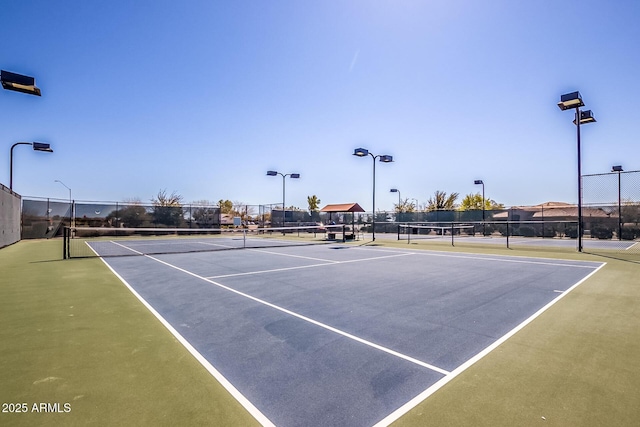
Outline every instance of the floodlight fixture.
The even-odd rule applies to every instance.
[[[581,107],[585,105],[582,100],[580,93],[578,91],[562,95],[561,96],[561,101],[557,104],[559,108],[563,111],[569,109],[577,108]]]
[[[596,120],[591,110],[587,110],[585,111],[580,111],[580,124],[586,124],[596,122]],[[573,124],[577,124],[575,118],[573,122]]]
[[[481,180],[476,180],[475,179],[474,184],[479,185],[483,185],[483,181]]]
[[[33,142],[33,150],[36,151],[52,152],[54,151],[50,148],[50,144],[47,143]]]
[[[623,169],[621,165],[616,165],[618,166],[613,166],[612,168],[612,172],[623,172]]]
[[[357,148],[356,150],[355,148],[353,155],[360,157],[364,157],[368,155],[369,153],[370,152],[366,149],[362,148]]]
[[[365,157],[368,155],[372,157],[373,163],[373,201],[372,205],[373,210],[372,219],[372,240],[375,241],[375,180],[376,176],[375,169],[375,161],[377,157],[380,162],[387,163],[393,162],[393,157],[390,155],[375,155],[369,152],[369,150],[364,148],[358,148],[354,150],[353,155],[360,157]]]
[[[389,190],[391,191],[389,192],[398,192],[399,194],[399,190],[394,188]]]
[[[265,174],[268,176],[274,176],[281,175],[283,179],[283,192],[282,215],[282,226],[285,227],[286,215],[285,192],[286,185],[285,183],[285,179],[288,175],[291,178],[296,179],[300,178],[300,173],[292,173],[284,174],[277,171],[270,170]]]
[[[0,70],[0,79],[2,87],[5,89],[38,96],[41,96],[41,90],[35,86],[35,78],[3,70]]]
[[[561,100],[557,105],[562,110],[575,109],[575,118],[573,122],[576,126],[577,132],[577,160],[578,168],[577,172],[578,190],[578,228],[577,226],[578,251],[582,253],[582,236],[583,232],[582,215],[582,196],[581,173],[581,141],[580,132],[581,124],[584,124],[596,122],[591,110],[582,111],[579,109],[585,105],[580,94],[577,90],[576,92],[561,95]]]

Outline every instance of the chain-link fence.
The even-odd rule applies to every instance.
[[[586,175],[582,176],[583,196],[583,202],[584,210],[589,211],[597,210],[603,213],[597,220],[593,220],[589,223],[585,213],[585,226],[590,225],[591,235],[597,239],[618,242],[615,252],[637,258],[640,254],[640,201],[640,171],[623,171],[621,167],[614,167],[614,171],[609,173]]]
[[[358,232],[369,233],[373,231],[374,214],[370,212],[356,213],[328,213],[291,208],[283,210],[281,203],[253,205],[246,204],[210,205],[193,203],[176,206],[161,206],[157,204],[106,202],[90,202],[44,198],[22,198],[22,238],[47,238],[61,235],[62,226],[92,227],[141,228],[147,227],[202,228],[307,226],[322,224],[353,224]],[[465,228],[463,234],[470,235],[488,238],[511,237],[511,244],[518,244],[520,236],[527,245],[537,238],[553,241],[577,239],[578,208],[575,204],[550,202],[533,206],[515,206],[507,209],[493,210],[440,210],[412,212],[379,211],[375,213],[375,233],[396,236],[401,224],[406,225],[444,227],[448,224]],[[582,176],[583,200],[582,207],[584,248],[593,252],[624,253],[632,257],[640,255],[640,171],[621,171]]]
[[[21,198],[18,194],[1,184],[0,185],[0,248],[14,243],[20,240],[20,210]]]
[[[29,198],[22,201],[22,238],[48,238],[62,235],[61,226],[84,227],[129,228],[160,227],[193,228],[211,228],[220,227],[223,222],[233,223],[233,220],[228,221],[228,216],[222,215],[218,206],[187,204],[179,206],[163,206],[150,204],[109,202],[91,202],[42,198]]]

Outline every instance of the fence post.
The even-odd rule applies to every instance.
[[[63,230],[63,259],[67,259],[67,237],[68,231],[67,227],[64,227]]]
[[[456,246],[454,244],[454,231],[455,233],[454,224],[455,224],[452,220],[451,225],[451,240],[452,246]]]
[[[506,227],[506,244],[508,249],[510,249],[509,242],[509,220],[507,220]]]

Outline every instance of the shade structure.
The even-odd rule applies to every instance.
[[[347,212],[365,212],[363,208],[357,203],[348,203],[344,204],[331,204],[327,205],[320,210],[320,212],[338,213],[338,212],[342,213]]]

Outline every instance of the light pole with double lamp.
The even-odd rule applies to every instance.
[[[622,232],[622,226],[621,203],[621,174],[623,171],[622,165],[612,166],[612,172],[616,172],[618,175],[618,240],[621,240]]]
[[[353,155],[360,157],[365,157],[368,155],[372,157],[373,163],[373,205],[372,228],[372,240],[375,241],[375,184],[376,180],[375,169],[375,161],[378,157],[380,162],[387,163],[393,162],[393,157],[390,155],[375,155],[371,153],[366,149],[362,148],[358,148],[354,150]]]
[[[283,208],[282,213],[283,211],[282,218],[283,220],[282,225],[284,228],[285,224],[286,217],[285,210],[286,212],[285,203],[285,178],[288,176],[293,179],[297,179],[301,177],[299,173],[293,173],[285,174],[275,171],[267,171],[267,176],[274,176],[281,175],[283,179]]]
[[[50,148],[50,144],[46,143],[36,142],[19,142],[12,145],[10,151],[10,189],[13,189],[13,152],[14,148],[18,145],[31,145],[34,151],[41,151],[48,152],[52,153],[54,151]]]
[[[483,180],[475,180],[474,183],[476,185],[482,185],[482,213],[483,231],[483,235],[487,234],[486,233],[485,222],[485,188]]]
[[[582,242],[583,227],[582,214],[582,201],[581,156],[581,149],[580,130],[581,124],[596,122],[591,110],[581,111],[580,108],[584,106],[580,93],[578,91],[562,95],[561,96],[561,101],[556,105],[563,111],[571,109],[575,109],[575,116],[574,123],[577,129],[577,137],[578,187],[578,245],[578,251],[582,252],[583,247]]]

